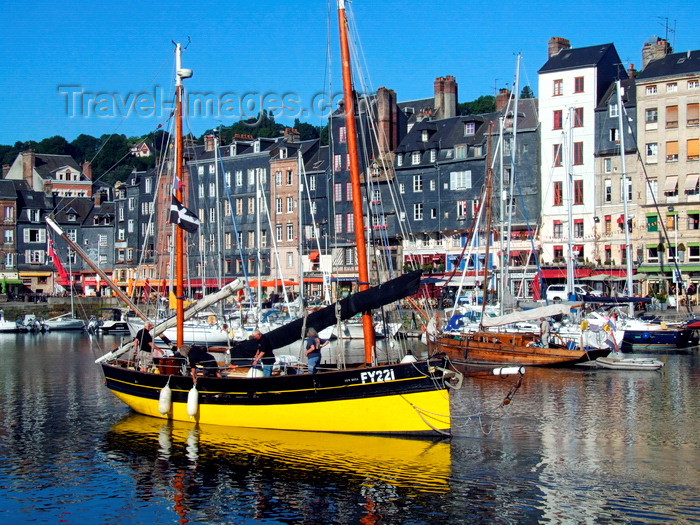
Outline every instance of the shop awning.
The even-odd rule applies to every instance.
[[[541,269],[541,277],[547,279],[566,279],[567,275],[567,268],[558,268],[556,269]],[[591,275],[591,269],[574,269],[574,278],[580,278],[587,277]]]
[[[43,271],[23,271],[19,272],[19,277],[47,277],[51,276],[51,272]]]
[[[318,251],[311,251],[309,255],[309,260],[312,261],[316,261],[318,260],[320,256],[320,252]]]

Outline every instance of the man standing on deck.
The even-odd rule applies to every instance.
[[[138,331],[134,339],[134,349],[136,356],[138,366],[140,371],[144,372],[149,370],[153,364],[153,351],[154,347],[153,343],[153,339],[149,331],[153,329],[153,324],[149,321],[147,321],[142,329]]]
[[[252,334],[253,339],[257,342],[256,348],[256,352],[253,359],[252,365],[255,366],[260,362],[263,366],[263,376],[267,377],[271,375],[273,366],[276,359],[270,342],[266,335],[262,334],[257,328]]]

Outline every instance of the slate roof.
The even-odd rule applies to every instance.
[[[314,155],[305,162],[305,169],[307,172],[313,172],[326,171],[329,166],[329,155],[330,147],[327,145],[318,148]]]
[[[17,200],[17,193],[14,185],[12,180],[0,179],[0,200]]]
[[[538,72],[543,73],[590,67],[596,66],[611,51],[615,53],[614,57],[618,57],[613,63],[621,62],[612,43],[579,48],[565,49],[550,58],[542,67]]]
[[[631,108],[636,106],[636,98],[635,79],[631,79],[627,79],[621,80],[621,85],[623,89],[622,101],[624,107]],[[613,96],[616,98],[616,85],[613,81],[609,86],[596,108],[597,111],[607,111],[609,102]]]
[[[40,176],[45,179],[51,179],[56,171],[62,168],[67,167],[81,173],[82,171],[80,167],[77,163],[71,156],[67,155],[41,154],[35,154],[35,169]]]
[[[669,54],[664,57],[649,62],[643,71],[636,76],[640,80],[698,73],[700,73],[700,50]]]
[[[74,223],[74,224],[87,225],[86,221],[94,205],[92,199],[87,197],[67,197],[59,199],[56,204],[54,213],[55,219],[59,224]],[[68,221],[68,214],[74,214],[78,217],[76,221]]]

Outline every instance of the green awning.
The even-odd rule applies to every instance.
[[[0,282],[7,284],[22,284],[23,281],[20,279],[8,278],[4,278],[0,280]]]

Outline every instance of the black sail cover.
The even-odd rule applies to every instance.
[[[340,307],[340,320],[346,320],[359,313],[372,310],[417,293],[420,283],[422,271],[418,270],[403,275],[380,285],[352,295],[322,309],[312,312],[304,319],[300,318],[264,334],[269,340],[273,349],[280,348],[291,344],[305,336],[302,332],[305,323],[306,330],[313,327],[318,331],[337,323],[337,317],[336,308]],[[254,356],[257,345],[256,340],[251,339],[237,343],[229,349],[232,358],[250,358]]]

